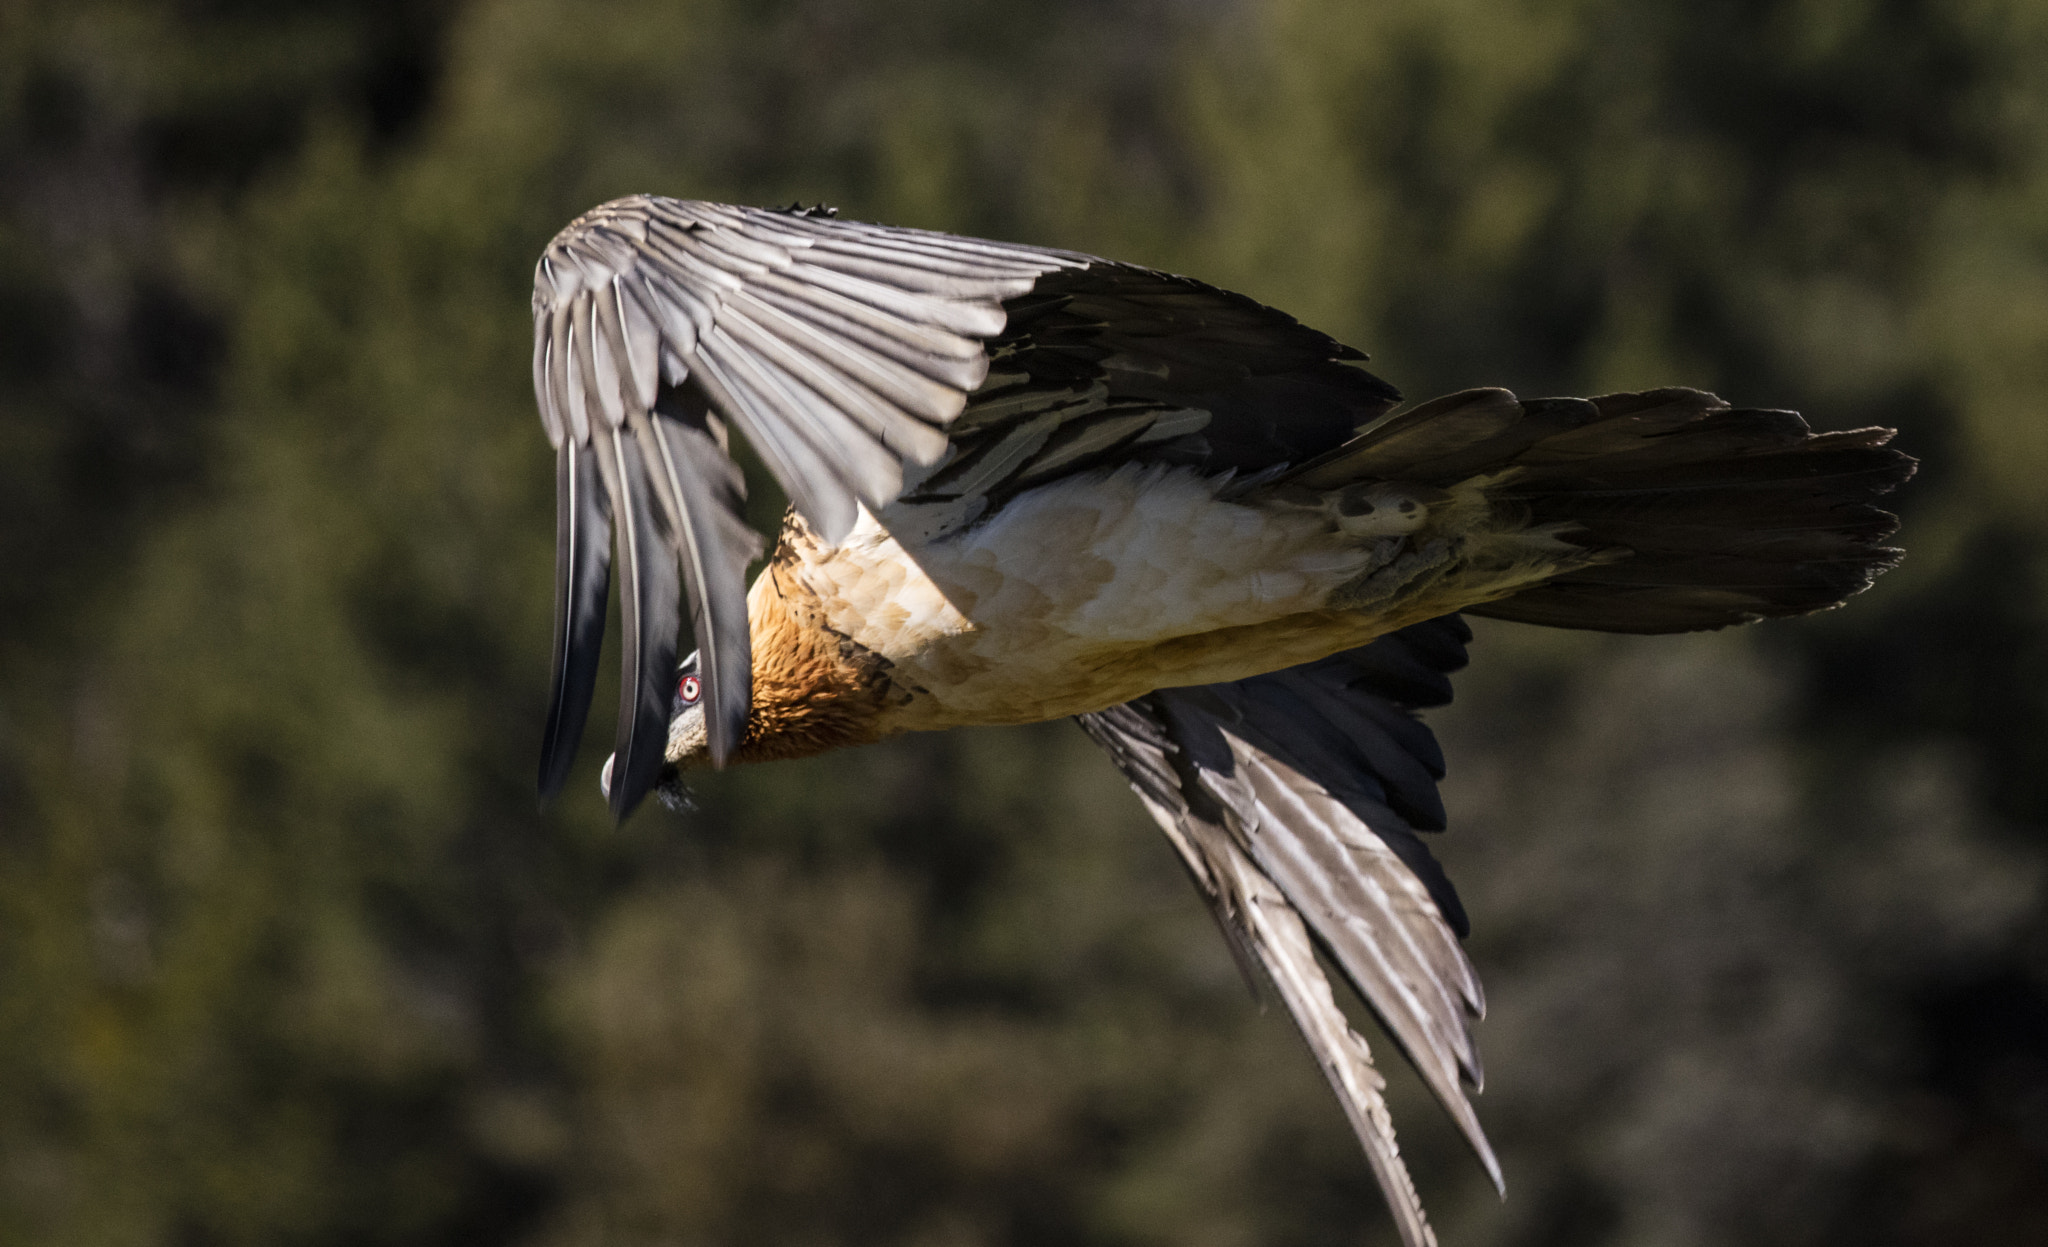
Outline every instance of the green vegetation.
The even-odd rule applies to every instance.
[[[1427,1200],[1448,1244],[2019,1242],[2048,1237],[2048,505],[2048,6],[2029,0],[1449,0],[944,4],[923,0],[18,1],[0,10],[0,1242],[112,1247],[284,1244],[1336,1244],[1390,1239],[1363,1163],[1284,1018],[1257,1012],[1167,849],[1107,764],[1067,725],[916,740],[705,780],[700,811],[609,825],[596,792],[597,739],[555,810],[532,804],[550,603],[552,470],[529,390],[527,287],[537,250],[577,210],[631,190],[757,203],[826,200],[855,216],[1075,247],[1185,271],[1276,303],[1364,348],[1411,397],[1492,382],[1533,394],[1691,383],[1833,427],[1893,423],[1926,470],[1903,500],[1909,562],[1843,613],[1713,637],[1625,640],[1486,626],[1441,732],[1451,757],[1449,863],[1466,896],[1489,991],[1487,1121],[1510,1176],[1502,1206],[1419,1090],[1397,1074],[1397,1112]]]

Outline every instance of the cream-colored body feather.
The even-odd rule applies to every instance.
[[[1539,580],[1585,552],[1539,534],[1491,532],[1492,516],[1479,490],[1452,492],[1426,515],[1376,529],[1311,498],[1220,497],[1226,482],[1185,468],[1126,466],[1071,475],[1019,495],[983,522],[924,538],[913,515],[863,513],[845,541],[826,545],[795,522],[784,537],[783,593],[795,589],[814,600],[821,624],[884,662],[892,689],[876,735],[965,725],[1030,722],[1095,711],[1162,687],[1234,680],[1321,658],[1417,620]],[[1480,575],[1469,552],[1490,544],[1502,549]]]

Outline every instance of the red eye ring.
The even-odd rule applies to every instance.
[[[679,696],[686,705],[694,704],[699,700],[701,693],[701,685],[700,678],[696,675],[692,674],[683,676],[679,682],[677,691]]]

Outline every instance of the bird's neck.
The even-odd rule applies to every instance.
[[[824,625],[822,607],[778,558],[759,576],[749,595],[749,621],[752,656],[752,703],[746,736],[735,760],[745,762],[793,759],[878,739],[877,720],[889,687],[883,660]]]

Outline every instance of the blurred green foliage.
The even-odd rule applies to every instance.
[[[1485,1118],[1510,1174],[1500,1205],[1420,1092],[1397,1079],[1399,1120],[1435,1218],[1452,1244],[2020,1242],[2048,1237],[2048,659],[2048,6],[2033,0],[1307,0],[1002,4],[905,0],[15,1],[0,25],[0,1241],[58,1245],[828,1243],[1326,1244],[1389,1240],[1362,1162],[1285,1020],[1252,1009],[1203,911],[1112,770],[1067,726],[927,738],[705,780],[697,812],[606,824],[590,755],[569,797],[543,814],[531,799],[549,612],[552,472],[527,385],[531,259],[577,210],[632,190],[744,202],[834,201],[849,215],[1073,247],[1188,272],[1278,304],[1362,347],[1412,396],[1489,382],[1539,394],[1692,383],[1834,426],[1893,423],[1927,467],[1906,497],[1908,564],[1843,613],[1718,637],[1626,641],[1487,627],[1443,733],[1451,754],[1449,862],[1476,919],[1473,950],[1493,994]]]

